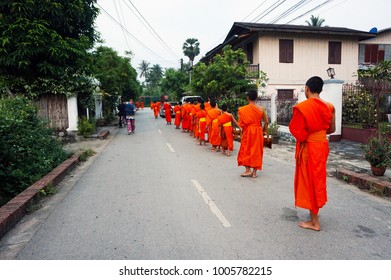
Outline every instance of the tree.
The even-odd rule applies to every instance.
[[[98,37],[94,29],[94,21],[99,11],[95,6],[96,0],[87,0],[83,1],[77,0],[62,1],[50,0],[41,1],[23,0],[1,0],[0,6],[0,88],[6,87],[13,92],[25,94],[27,85],[38,87],[43,84],[50,88],[54,85],[59,85],[59,89],[63,88],[64,93],[69,90],[68,85],[74,82],[73,77],[79,78],[88,67],[89,59],[88,50],[92,48]]]
[[[142,78],[143,76],[146,80],[147,79],[149,71],[150,71],[150,63],[144,60],[142,60],[142,61],[139,65],[138,69],[140,70],[140,75],[138,75]]]
[[[212,63],[208,65],[199,62],[194,68],[193,78],[191,86],[195,92],[202,93],[215,98],[219,99],[235,97],[246,90],[250,85],[255,86],[254,81],[262,85],[267,78],[263,71],[260,76],[260,80],[251,79],[247,78],[247,67],[249,63],[244,52],[240,49],[236,50],[232,50],[231,46],[229,44],[223,48],[223,53],[215,56]]]
[[[199,44],[198,39],[192,38],[188,38],[183,45],[183,52],[185,56],[189,57],[190,63],[192,68],[195,57],[200,54]]]
[[[128,100],[131,98],[136,100],[140,94],[141,96],[141,87],[137,79],[137,71],[132,67],[130,57],[122,57],[118,55],[116,51],[111,48],[103,46],[99,46],[93,54],[94,60],[92,70],[93,76],[99,80],[101,90],[105,93],[104,104],[106,107],[106,111],[109,112],[116,106],[119,98]]]
[[[308,19],[306,22],[308,26],[321,27],[325,21],[324,19],[320,18],[318,17],[320,16],[317,16],[311,15],[309,22]]]
[[[165,71],[165,74],[163,80],[162,78],[161,84],[161,88],[163,92],[167,93],[170,97],[172,99],[174,99],[179,100],[182,95],[183,92],[187,91],[189,76],[188,72],[187,71],[183,71],[171,68],[170,68]]]

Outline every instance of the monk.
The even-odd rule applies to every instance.
[[[159,111],[160,113],[160,107],[161,103],[158,101],[157,101],[154,106],[153,111],[154,109],[154,113],[155,119],[158,119]]]
[[[212,146],[211,150],[214,152],[219,151],[221,143],[221,139],[218,121],[218,117],[222,114],[220,110],[216,108],[217,104],[215,100],[211,100],[210,102],[211,108],[207,113],[207,125],[209,133],[209,142]]]
[[[196,117],[198,121],[198,133],[199,145],[206,145],[205,137],[206,127],[206,122],[207,112],[205,111],[205,107],[204,103],[200,103],[200,110],[196,113]]]
[[[163,107],[165,115],[166,123],[167,125],[171,125],[172,124],[171,109],[171,105],[167,100],[165,103],[164,101]]]
[[[227,112],[228,107],[224,103],[221,107],[222,113],[218,118],[219,126],[220,124],[221,136],[221,143],[222,153],[228,156],[230,156],[230,152],[233,151],[234,146],[233,143],[233,133],[232,122],[235,126],[239,127],[238,123],[237,122],[233,115]]]
[[[184,104],[182,106],[181,117],[182,115],[182,132],[188,132],[190,124],[189,125],[190,120],[189,119],[189,115],[188,111],[189,109],[189,105],[187,101],[185,100]]]
[[[238,113],[238,123],[242,131],[241,143],[237,158],[238,166],[245,166],[245,172],[240,176],[245,177],[257,178],[257,170],[262,170],[263,157],[264,139],[263,132],[268,130],[268,120],[266,112],[264,108],[256,104],[256,99],[258,95],[257,91],[251,89],[247,94],[247,100],[249,104],[239,108]],[[264,128],[261,124],[263,119]]]
[[[296,150],[295,154],[296,164],[294,183],[295,206],[309,210],[310,214],[310,220],[298,222],[300,227],[317,231],[320,231],[319,210],[327,203],[326,178],[326,165],[329,152],[328,142],[326,135],[335,132],[335,110],[332,104],[324,101],[319,96],[323,88],[323,81],[320,77],[314,76],[307,81],[305,87],[305,93],[307,100],[300,103],[293,107],[293,116],[289,126],[290,131],[296,139]]]
[[[179,129],[180,128],[181,118],[181,110],[182,102],[180,102],[176,104],[173,109],[174,111],[175,117],[174,124],[176,129]]]

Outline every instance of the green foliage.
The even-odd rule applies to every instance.
[[[367,91],[364,87],[360,86],[349,85],[344,87],[343,98],[342,120],[344,124],[359,124],[374,125],[376,120],[376,101],[374,95]]]
[[[78,128],[78,135],[80,135],[84,137],[90,136],[92,134],[96,131],[96,120],[93,118],[88,119],[85,117],[83,117],[78,119],[77,130]]]
[[[373,67],[366,70],[359,70],[357,74],[358,74],[359,79],[363,79],[370,78],[378,80],[386,80],[391,81],[391,61],[382,61],[384,62],[380,62]]]
[[[183,92],[186,92],[189,81],[189,75],[187,71],[183,71],[170,68],[165,71],[165,75],[161,82],[161,87],[162,91],[166,93],[170,96],[174,97],[173,100],[179,100],[182,95]]]
[[[245,97],[245,95],[243,95],[243,96],[235,98],[224,98],[219,101],[219,106],[220,108],[222,104],[226,104],[228,108],[227,110],[228,112],[233,114],[236,119],[238,119],[238,109],[243,106],[248,104],[248,102]]]
[[[0,192],[0,198],[10,197],[19,193],[36,181],[49,172],[60,163],[67,158],[67,154],[63,150],[59,143],[52,136],[52,131],[47,128],[42,120],[37,115],[37,108],[30,103],[26,98],[8,98],[6,99],[0,99]]]
[[[93,24],[99,10],[94,6],[96,0],[81,1],[77,0],[62,1],[50,0],[43,1],[9,0],[1,0],[0,5],[0,87],[7,87],[11,92],[25,94],[32,87],[42,87],[47,89],[56,84],[63,85],[54,88],[59,91],[65,86],[64,77],[68,84],[72,83],[71,78],[77,73],[82,76],[90,60],[89,50],[97,39]],[[63,95],[69,91],[62,91]]]
[[[79,158],[81,162],[82,161],[86,161],[88,158],[89,157],[93,156],[95,153],[96,152],[91,149],[88,149],[86,150],[81,154]]]
[[[108,47],[100,46],[93,52],[93,60],[92,72],[94,77],[100,81],[100,90],[104,93],[103,106],[105,108],[105,112],[113,111],[116,107],[120,98],[127,100],[132,99],[136,100],[141,94],[142,90],[137,78],[137,71],[132,67],[130,57],[122,57],[118,55],[116,51]]]
[[[189,59],[192,67],[193,63],[193,62],[196,56],[200,54],[200,51],[198,39],[192,38],[188,38],[184,43],[182,48],[185,56],[189,57]]]
[[[278,135],[278,130],[280,126],[277,122],[272,122],[274,123],[270,123],[268,127],[269,136],[270,135]]]
[[[255,81],[247,77],[248,72],[247,68],[249,63],[246,59],[245,53],[240,49],[236,50],[232,50],[231,46],[228,45],[223,48],[223,54],[218,54],[214,57],[213,62],[208,65],[203,63],[199,63],[194,67],[191,86],[194,92],[213,97],[219,100],[225,98],[234,98],[247,90],[250,86],[254,86],[254,82],[260,85],[263,85],[267,79],[266,74],[262,73],[259,80]]]
[[[369,162],[371,166],[380,167],[386,167],[391,166],[391,139],[386,137],[374,137],[370,138],[368,144],[361,146],[363,153],[365,159]]]

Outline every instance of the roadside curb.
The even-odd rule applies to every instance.
[[[343,181],[354,185],[361,189],[367,190],[372,193],[382,196],[391,198],[391,182],[386,180],[379,179],[366,173],[360,173],[348,170],[344,168],[338,168],[336,171],[336,178],[337,178]]]
[[[55,186],[59,184],[62,180],[80,161],[80,155],[84,152],[78,151],[71,157],[60,164],[49,173],[36,182],[12,199],[10,201],[0,208],[0,239],[18,222],[26,215],[29,204],[33,202],[34,200],[39,198],[41,189],[42,191],[49,186]]]

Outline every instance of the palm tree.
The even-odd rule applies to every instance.
[[[324,19],[320,18],[319,17],[319,16],[316,17],[312,15],[311,14],[310,21],[307,20],[306,23],[309,25],[307,26],[321,27],[325,21]]]
[[[183,45],[183,52],[185,56],[189,57],[190,63],[191,63],[191,67],[193,66],[193,62],[195,57],[200,54],[200,51],[198,39],[192,38],[188,38]]]
[[[140,77],[144,77],[146,79],[148,75],[148,73],[150,69],[150,63],[144,60],[142,60],[142,61],[139,65],[138,69],[140,70]]]
[[[148,74],[147,81],[148,82],[154,87],[158,85],[163,77],[163,71],[162,67],[158,64],[154,64],[156,65],[153,65]]]

